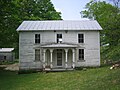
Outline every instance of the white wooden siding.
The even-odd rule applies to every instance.
[[[20,32],[19,35],[19,54],[20,64],[21,62],[20,67],[21,69],[36,68],[42,68],[43,55],[41,50],[41,61],[35,62],[35,46],[37,46],[34,42],[35,38],[35,34],[40,34],[41,38],[41,42],[42,44],[49,43],[56,43],[56,34],[57,34],[61,33],[62,35],[63,43],[69,43],[78,44],[78,36],[79,33],[83,33],[84,35],[84,39],[85,43],[83,44],[79,44],[81,46],[76,49],[75,59],[75,63],[77,67],[84,66],[99,66],[100,64],[100,44],[99,35],[99,31],[69,31],[67,33],[64,31],[55,31],[57,32],[51,31],[46,31],[48,30],[44,31],[40,31],[34,32],[36,31],[32,32]],[[85,59],[84,63],[82,60],[82,62],[78,61],[78,50],[79,48],[83,48],[85,51]],[[56,59],[57,58],[53,57],[53,65],[57,64],[56,63],[55,61]],[[49,56],[47,58],[46,56],[46,61],[47,59],[51,56]],[[68,57],[68,59],[72,58],[73,57]],[[52,53],[55,54],[55,51]],[[70,64],[70,60],[68,63]],[[37,45],[39,46],[41,45]]]

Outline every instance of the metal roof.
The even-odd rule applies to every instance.
[[[0,52],[12,52],[14,49],[15,48],[0,48]]]
[[[101,26],[99,24],[96,20],[78,20],[74,21],[70,20],[64,20],[66,21],[62,20],[58,20],[54,21],[50,20],[48,21],[23,21],[21,25],[17,28],[17,31],[29,31],[44,30],[102,30]]]

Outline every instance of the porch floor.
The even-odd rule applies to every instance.
[[[51,71],[55,72],[66,71],[71,71],[75,69],[71,68],[55,68],[49,69],[51,68],[45,68],[44,71]]]

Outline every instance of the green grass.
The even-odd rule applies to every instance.
[[[0,90],[120,90],[120,69],[112,70],[110,70],[108,66],[107,67],[95,68],[85,70],[87,71],[80,70],[64,72],[52,72],[46,73],[42,72],[27,74],[19,74],[19,75],[15,72],[6,71],[0,70]]]

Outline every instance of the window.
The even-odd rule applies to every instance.
[[[78,43],[84,43],[84,34],[78,34]]]
[[[6,60],[6,56],[4,56],[4,60]]]
[[[40,34],[35,34],[35,41],[36,45],[38,43],[40,43]]]
[[[35,61],[39,61],[40,59],[40,49],[35,49]]]
[[[79,60],[84,60],[84,49],[79,49]]]
[[[62,42],[62,34],[57,34],[57,43]],[[61,40],[60,41],[60,39],[61,39]]]

